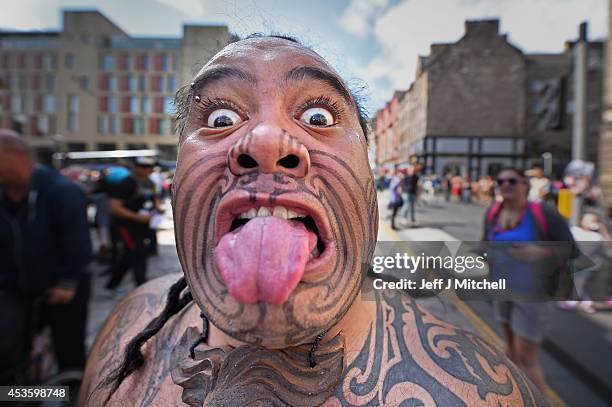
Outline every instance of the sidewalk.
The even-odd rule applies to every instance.
[[[612,312],[603,311],[591,315],[583,313],[555,310],[546,339],[543,344],[540,359],[546,375],[548,383],[554,392],[548,395],[560,405],[577,406],[607,406],[612,398],[612,366],[609,355],[612,350]],[[390,229],[386,204],[388,200],[388,191],[379,194],[380,221],[378,241],[391,240],[414,241],[471,241],[480,240],[483,220],[486,208],[475,204],[447,203],[441,199],[427,205],[421,203],[416,210],[417,225],[410,227],[405,227],[397,232]],[[492,304],[485,301],[476,301],[464,302],[451,296],[444,300],[450,302],[446,309],[455,309],[461,316],[453,315],[449,320],[466,330],[472,330],[495,345],[503,348],[502,332],[493,312]]]

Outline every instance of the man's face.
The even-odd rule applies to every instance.
[[[192,293],[202,310],[215,325],[234,338],[268,347],[284,347],[312,341],[316,335],[334,325],[347,311],[360,289],[362,264],[370,262],[376,237],[378,217],[376,195],[368,164],[365,137],[360,127],[354,102],[338,75],[316,54],[299,45],[282,39],[261,38],[232,43],[214,57],[197,76],[194,83],[186,125],[181,137],[174,187],[173,201],[178,253]]]
[[[25,187],[28,185],[31,172],[31,163],[26,153],[18,151],[9,151],[0,149],[0,185],[4,186]]]

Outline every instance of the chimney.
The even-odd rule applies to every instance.
[[[491,19],[489,20],[466,20],[465,25],[465,31],[466,35],[479,35],[490,36],[499,34],[499,19]]]

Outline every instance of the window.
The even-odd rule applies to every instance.
[[[55,102],[55,97],[56,96],[47,94],[43,96],[43,111],[46,113],[55,113],[56,109]]]
[[[101,74],[99,77],[98,86],[100,90],[107,91],[108,89],[108,75],[106,74]]]
[[[133,130],[133,122],[131,118],[125,117],[123,119],[122,128],[122,132],[125,134],[132,134]]]
[[[463,138],[456,138],[448,137],[446,138],[438,138],[436,141],[436,152],[441,153],[469,153],[469,139]]]
[[[112,116],[110,119],[110,130],[111,134],[118,134],[119,132],[119,118],[116,116]]]
[[[21,95],[17,94],[13,94],[12,96],[11,94],[11,101],[10,105],[11,107],[11,111],[15,113],[21,113],[22,111],[22,102]]]
[[[154,113],[162,113],[163,111],[163,105],[164,101],[162,97],[155,97],[154,100],[154,104],[153,109],[154,107]]]
[[[101,96],[99,99],[99,111],[103,112],[107,112],[109,111],[108,100],[109,98],[106,96]]]
[[[138,78],[138,90],[141,92],[145,92],[146,90],[147,81],[146,80],[146,76],[144,75],[140,75]]]
[[[120,77],[120,85],[119,87],[120,91],[127,91],[129,86],[129,79],[128,75],[125,75]]]
[[[109,130],[109,123],[108,116],[99,116],[98,119],[98,133],[103,134],[107,134]]]
[[[112,143],[98,143],[97,146],[97,150],[100,151],[109,151],[116,150],[117,148],[116,144]]]
[[[9,79],[10,87],[11,90],[20,90],[21,86],[20,80],[21,76],[17,74],[12,74],[14,75],[10,75]]]
[[[64,57],[64,64],[65,68],[70,69],[74,68],[75,61],[75,57],[74,54],[70,53],[66,53]]]
[[[140,101],[138,97],[131,97],[130,100],[130,113],[140,113]]]
[[[82,76],[79,81],[79,85],[81,89],[88,90],[89,88],[89,77],[85,76]]]
[[[176,92],[176,80],[174,76],[168,76],[167,79],[167,92],[174,93]]]
[[[117,79],[115,75],[109,75],[108,78],[108,87],[109,91],[113,91],[113,92],[117,91]]]
[[[149,133],[152,134],[159,134],[159,126],[158,119],[156,118],[150,118],[149,121]]]
[[[77,95],[68,95],[68,111],[71,112],[75,113],[79,113],[80,109],[80,103],[79,96]]]
[[[136,69],[139,70],[145,70],[145,71],[149,69],[149,59],[147,54],[138,54],[136,57]]]
[[[143,113],[149,114],[152,112],[151,109],[151,99],[148,97],[143,97]]]
[[[151,91],[157,92],[161,92],[162,91],[161,87],[161,80],[162,80],[161,76],[157,75],[155,75],[151,77]]]
[[[34,110],[34,100],[32,96],[30,95],[26,95],[24,98],[24,103],[25,113],[32,113]]]
[[[44,115],[38,115],[38,119],[37,126],[39,131],[43,134],[48,134],[49,132],[49,120],[48,116]]]
[[[513,151],[513,139],[482,139],[482,153],[496,154],[511,154]]]
[[[47,74],[45,77],[45,88],[47,91],[54,92],[55,90],[56,80],[55,76],[51,74]]]
[[[144,120],[141,118],[134,118],[133,121],[133,130],[134,134],[144,134]]]
[[[120,111],[124,113],[128,113],[130,110],[130,97],[126,96],[124,97],[122,97],[120,103],[121,101]]]
[[[112,113],[117,113],[118,109],[118,104],[117,97],[113,96],[109,96],[111,97],[108,97],[108,111]]]
[[[133,75],[129,75],[128,80],[128,87],[130,92],[137,92],[138,88],[138,82],[137,77]]]
[[[123,53],[118,56],[117,61],[118,69],[123,71],[128,70],[128,55],[124,53]]]
[[[170,60],[169,55],[164,53],[161,58],[162,58],[162,68],[164,71],[168,71],[170,68]]]
[[[70,131],[75,132],[79,131],[79,119],[80,103],[79,96],[75,95],[68,95],[68,112],[67,116],[68,128]]]
[[[43,57],[43,69],[46,70],[53,70],[54,68],[54,60],[52,55],[50,54],[44,54]]]
[[[113,70],[114,60],[112,55],[110,54],[102,54],[100,57],[100,63],[99,68],[102,70],[108,71]]]

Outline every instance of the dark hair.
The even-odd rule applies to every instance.
[[[108,402],[109,398],[118,388],[125,378],[138,369],[144,364],[145,360],[141,350],[142,345],[161,330],[161,329],[170,318],[179,312],[189,304],[193,299],[191,292],[187,290],[181,297],[181,294],[187,285],[185,277],[181,277],[178,281],[171,286],[167,296],[167,300],[164,308],[159,315],[149,322],[149,324],[128,343],[125,350],[123,360],[120,366],[116,369],[105,379],[101,383],[102,386],[111,388],[107,396],[106,402]]]
[[[507,166],[502,168],[497,172],[496,176],[505,171],[510,171],[514,172],[522,178],[527,178],[524,170],[518,167],[511,166]]]
[[[193,96],[191,86],[186,84],[178,90],[175,95],[174,106],[176,114],[176,121],[175,130],[180,136],[184,130],[190,106],[190,101]],[[360,88],[356,91],[351,89],[351,96],[357,112],[359,123],[367,142],[368,140],[367,111],[364,106],[364,97]],[[273,34],[253,33],[242,39],[263,38],[278,38],[298,44],[315,52],[311,48],[305,45],[293,36],[281,34]],[[236,42],[242,40],[238,36],[233,36],[232,42]]]

